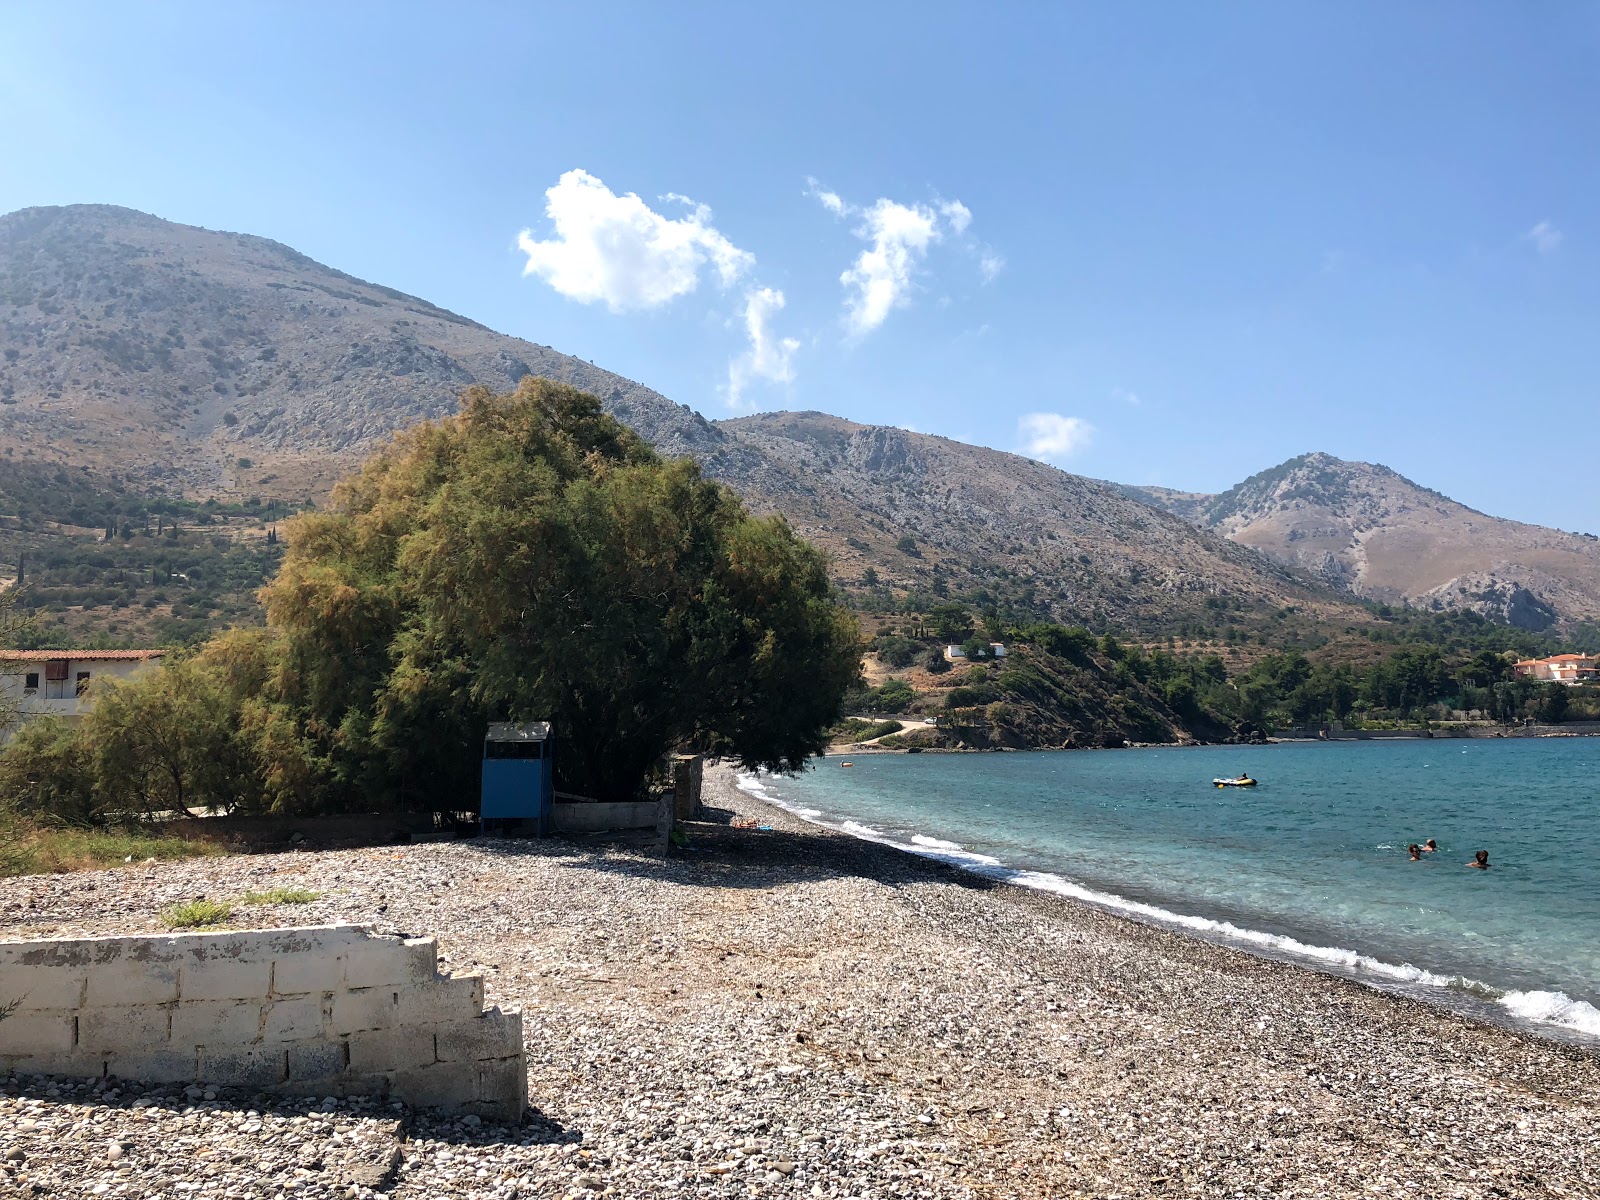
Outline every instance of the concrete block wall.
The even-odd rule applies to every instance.
[[[520,1011],[483,1010],[482,978],[438,974],[436,941],[375,935],[360,927],[333,926],[280,930],[0,942],[0,1012],[0,1066],[19,1071],[73,1077],[109,1076],[155,1082],[200,1080],[282,1093],[321,1095],[373,1094],[506,1122],[519,1121],[528,1101]]]

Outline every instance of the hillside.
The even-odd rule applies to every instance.
[[[1312,580],[1097,483],[1016,456],[895,429],[863,426],[819,414],[775,414],[713,424],[646,387],[541,345],[502,335],[425,301],[350,277],[263,238],[204,230],[109,206],[27,209],[0,219],[0,452],[13,462],[92,472],[134,492],[241,503],[317,498],[380,438],[409,423],[453,411],[457,392],[473,382],[504,390],[528,373],[568,381],[601,397],[609,409],[670,456],[692,454],[760,511],[780,512],[834,554],[839,581],[857,588],[892,585],[932,596],[983,589],[995,603],[1069,619],[1154,628],[1204,616],[1224,600],[1241,628],[1265,623],[1288,606],[1355,621],[1365,618]]]
[[[885,583],[930,595],[985,589],[999,602],[1044,609],[1060,618],[1137,627],[1155,627],[1207,612],[1206,600],[1225,595],[1247,625],[1290,604],[1345,617],[1337,602],[1299,576],[1169,514],[1129,499],[1110,487],[1019,456],[890,427],[866,426],[816,412],[782,412],[716,423],[728,436],[724,446],[706,456],[707,467],[761,509],[782,512],[805,536],[831,548],[840,576],[858,584],[869,568]]]
[[[1211,496],[1129,487],[1120,490],[1318,576],[1329,584],[1375,602],[1403,603],[1423,608],[1466,610],[1528,630],[1600,619],[1600,539],[1488,516],[1417,484],[1386,467],[1315,453],[1297,457]]]
[[[692,451],[717,437],[700,418],[640,385],[543,346],[502,335],[420,299],[349,277],[266,238],[197,229],[110,205],[27,209],[0,218],[0,453],[118,471],[146,484],[203,496],[316,495],[370,442],[408,423],[453,411],[458,390],[475,382],[503,391],[527,373],[564,380],[598,395],[646,436],[673,454]]]

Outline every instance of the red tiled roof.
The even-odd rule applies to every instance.
[[[61,649],[43,649],[39,650],[0,650],[0,660],[11,661],[41,661],[65,659],[78,661],[111,660],[136,661],[163,657],[168,651],[160,649],[100,650]]]

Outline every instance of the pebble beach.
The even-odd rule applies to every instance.
[[[295,887],[318,893],[312,903],[238,907],[232,928],[352,923],[439,940],[444,970],[482,973],[489,1003],[523,1009],[532,1111],[518,1128],[407,1111],[383,1101],[272,1098],[218,1087],[0,1077],[0,1195],[159,1197],[857,1197],[1022,1197],[1275,1196],[1586,1197],[1600,1195],[1600,1054],[1461,1017],[1284,963],[1268,961],[811,826],[739,790],[728,768],[706,771],[707,821],[688,824],[689,845],[665,855],[604,841],[457,841],[353,850],[234,856],[80,874],[0,880],[0,937],[21,938],[164,931],[159,912],[175,902]]]

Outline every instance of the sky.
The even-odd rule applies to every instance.
[[[1600,348],[1599,6],[1464,3],[736,4],[99,4],[0,1],[0,210],[91,201],[125,205],[180,222],[272,237],[345,272],[419,295],[495,328],[593,361],[715,418],[776,409],[814,409],[1029,454],[1083,475],[1208,492],[1311,449],[1384,464],[1485,512],[1600,533],[1595,441]]]

